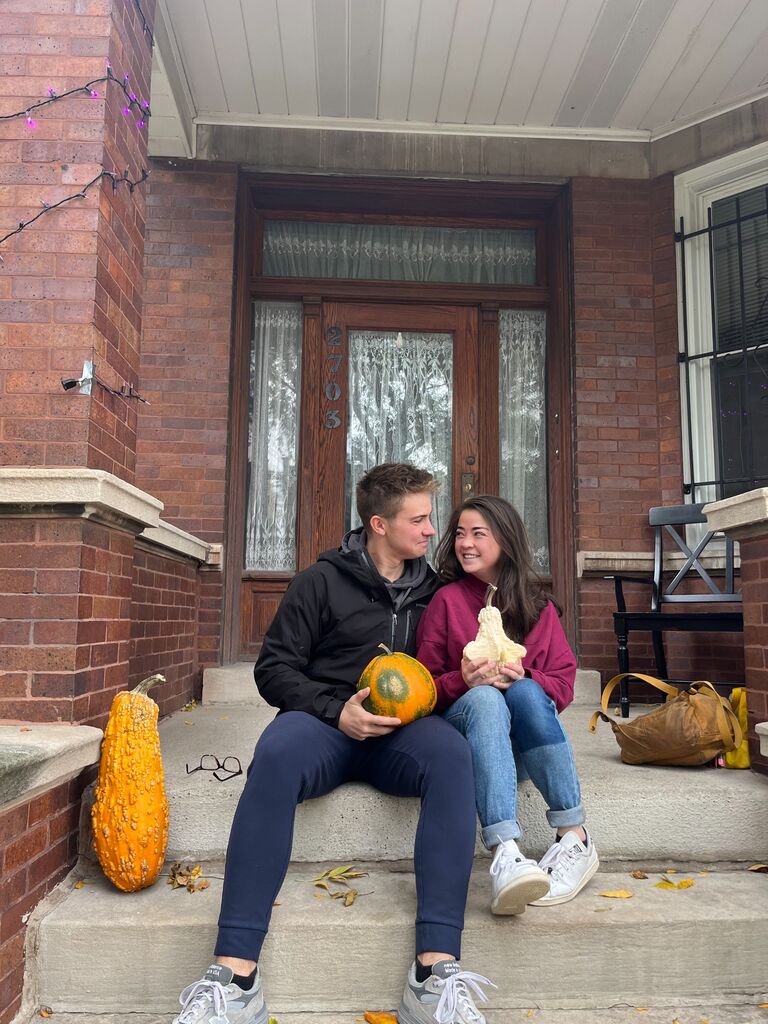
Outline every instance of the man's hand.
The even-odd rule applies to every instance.
[[[361,706],[370,692],[370,688],[366,687],[349,698],[342,709],[338,724],[339,729],[349,737],[358,740],[363,740],[388,734],[401,725],[401,719],[374,715]]]

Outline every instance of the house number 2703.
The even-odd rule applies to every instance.
[[[337,377],[342,361],[341,347],[342,341],[342,329],[338,326],[329,326],[326,330],[325,340],[327,352],[324,361],[328,369],[323,391],[325,400],[329,403],[337,403],[342,397],[342,387]],[[323,411],[323,426],[327,429],[332,430],[341,427],[341,411],[339,407],[331,408],[326,407]]]

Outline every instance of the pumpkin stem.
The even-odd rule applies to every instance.
[[[493,598],[498,588],[493,584],[489,584],[486,592],[486,596],[485,607],[492,607]]]
[[[131,691],[133,694],[146,695],[151,687],[159,683],[164,683],[166,680],[162,674],[156,673],[146,678],[137,684],[137,686]]]
[[[377,646],[384,651],[387,656],[391,656],[392,652],[385,644],[381,643]]]

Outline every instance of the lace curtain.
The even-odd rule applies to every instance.
[[[542,311],[499,310],[500,353],[500,494],[516,506],[526,525],[534,555],[535,566],[541,573],[550,573],[547,516],[547,503],[545,403],[546,314]]]
[[[451,499],[453,338],[449,333],[384,333],[364,331],[349,331],[349,406],[347,452],[347,523],[353,528],[361,524],[354,503],[355,485],[366,471],[379,463],[394,461],[410,462],[431,472],[443,484],[434,501],[433,523],[439,537],[449,517],[452,505]]]
[[[536,266],[535,230],[480,229],[405,225],[328,223],[313,221],[273,221],[264,223],[263,275],[268,276],[500,284],[535,284]]]
[[[297,457],[298,453],[302,323],[303,312],[301,303],[255,302],[254,306],[253,333],[250,362],[248,457],[248,503],[246,523],[245,566],[247,570],[274,571],[293,571],[296,567]]]

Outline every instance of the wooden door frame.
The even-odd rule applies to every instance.
[[[305,332],[321,331],[322,302],[369,303],[444,303],[479,307],[479,400],[496,401],[498,385],[497,337],[499,308],[543,308],[547,310],[547,443],[550,549],[558,552],[556,595],[563,606],[563,624],[572,644],[576,645],[576,587],[573,503],[572,339],[573,335],[570,242],[570,183],[534,184],[492,181],[459,181],[269,174],[242,176],[239,182],[230,394],[230,408],[222,628],[222,662],[237,661],[240,653],[240,608],[246,498],[248,387],[252,302],[256,299],[292,299],[303,302]],[[275,211],[301,217],[388,221],[461,226],[529,226],[537,228],[537,286],[455,285],[333,279],[268,279],[260,277],[263,215]],[[485,416],[481,441],[495,451],[498,446],[498,426]],[[305,476],[310,445],[304,442],[299,451],[299,489]],[[484,480],[487,491],[498,492],[498,468]],[[296,535],[303,536],[309,524],[299,518]],[[290,578],[289,573],[268,574],[276,582]],[[302,425],[302,437],[313,430],[311,423]],[[300,545],[300,568],[308,551]],[[303,367],[303,381],[310,376]]]

